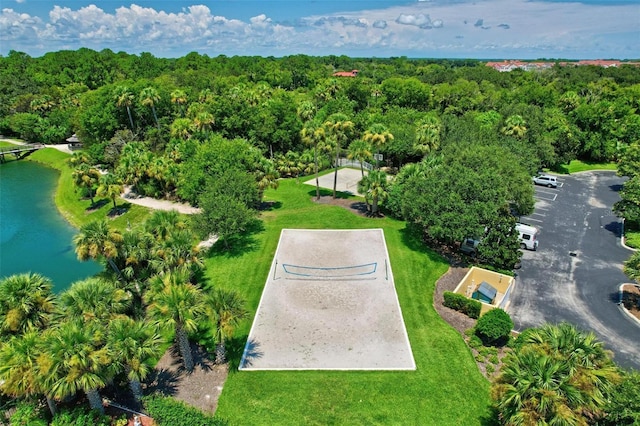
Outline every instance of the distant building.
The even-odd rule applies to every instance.
[[[333,73],[333,76],[338,77],[355,77],[358,75],[359,71],[360,70],[353,70],[351,71],[342,71]]]
[[[613,67],[618,67],[624,64],[638,66],[640,63],[634,62],[623,62],[616,60],[582,60],[575,62],[526,62],[518,60],[506,60],[499,62],[487,62],[486,65],[501,72],[509,72],[515,69],[522,69],[526,71],[530,71],[547,69],[552,67],[556,64],[560,66],[588,66],[586,65],[598,66],[606,68]]]

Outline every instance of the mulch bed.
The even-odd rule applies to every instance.
[[[625,284],[622,288],[622,303],[626,310],[632,315],[636,318],[640,320],[640,286],[632,284]]]
[[[351,211],[356,214],[361,216],[370,217],[370,212],[368,211],[366,203],[362,201],[351,199],[339,198],[335,198],[335,199],[331,196],[321,196],[319,200],[314,196],[312,198],[313,202],[320,204],[333,205],[341,207]],[[381,213],[378,217],[384,217]]]
[[[192,352],[194,357],[195,367],[191,373],[184,370],[181,358],[175,346],[168,349],[156,366],[152,377],[146,387],[145,394],[156,392],[173,397],[210,414],[215,413],[220,395],[228,374],[228,364],[216,365],[212,359],[213,355],[209,355],[204,348],[192,344]]]

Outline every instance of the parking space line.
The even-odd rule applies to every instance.
[[[549,197],[544,197],[540,195],[537,194],[533,197],[540,200],[551,201],[555,201],[557,197],[557,194],[553,194],[553,196]],[[552,195],[550,194],[541,194],[544,195]]]
[[[533,218],[529,217],[526,217],[525,220],[522,220],[521,218],[521,223],[526,223],[528,221],[533,221],[541,223],[543,223],[543,220]]]

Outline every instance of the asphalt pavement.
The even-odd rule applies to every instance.
[[[620,237],[623,222],[612,213],[612,205],[620,199],[619,192],[625,179],[616,176],[615,172],[597,171],[557,177],[559,184],[558,189],[536,186],[536,206],[533,214],[521,218],[521,222],[530,224],[540,229],[538,251],[524,251],[521,269],[517,271],[517,285],[509,311],[514,321],[516,330],[539,326],[546,322],[555,323],[566,321],[574,324],[584,330],[593,331],[614,354],[614,358],[619,365],[629,368],[640,369],[640,326],[626,315],[618,304],[619,298],[618,288],[622,282],[632,282],[622,271],[623,262],[633,253],[623,246]]]

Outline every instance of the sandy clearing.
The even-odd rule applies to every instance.
[[[349,168],[342,168],[338,170],[338,176],[336,188],[337,191],[342,192],[349,193],[353,195],[363,196],[364,195],[357,192],[357,184],[362,178],[362,174],[360,170]],[[334,177],[334,173],[332,172],[319,177],[319,184],[321,188],[333,190]],[[315,176],[311,176],[309,179],[304,181],[303,183],[308,185],[315,186],[316,185]]]
[[[396,292],[382,229],[348,230],[304,230],[284,229],[274,259],[249,336],[240,366],[240,370],[412,370],[416,368]],[[288,272],[282,265],[298,265],[297,272],[303,267],[316,268],[312,277]]]

